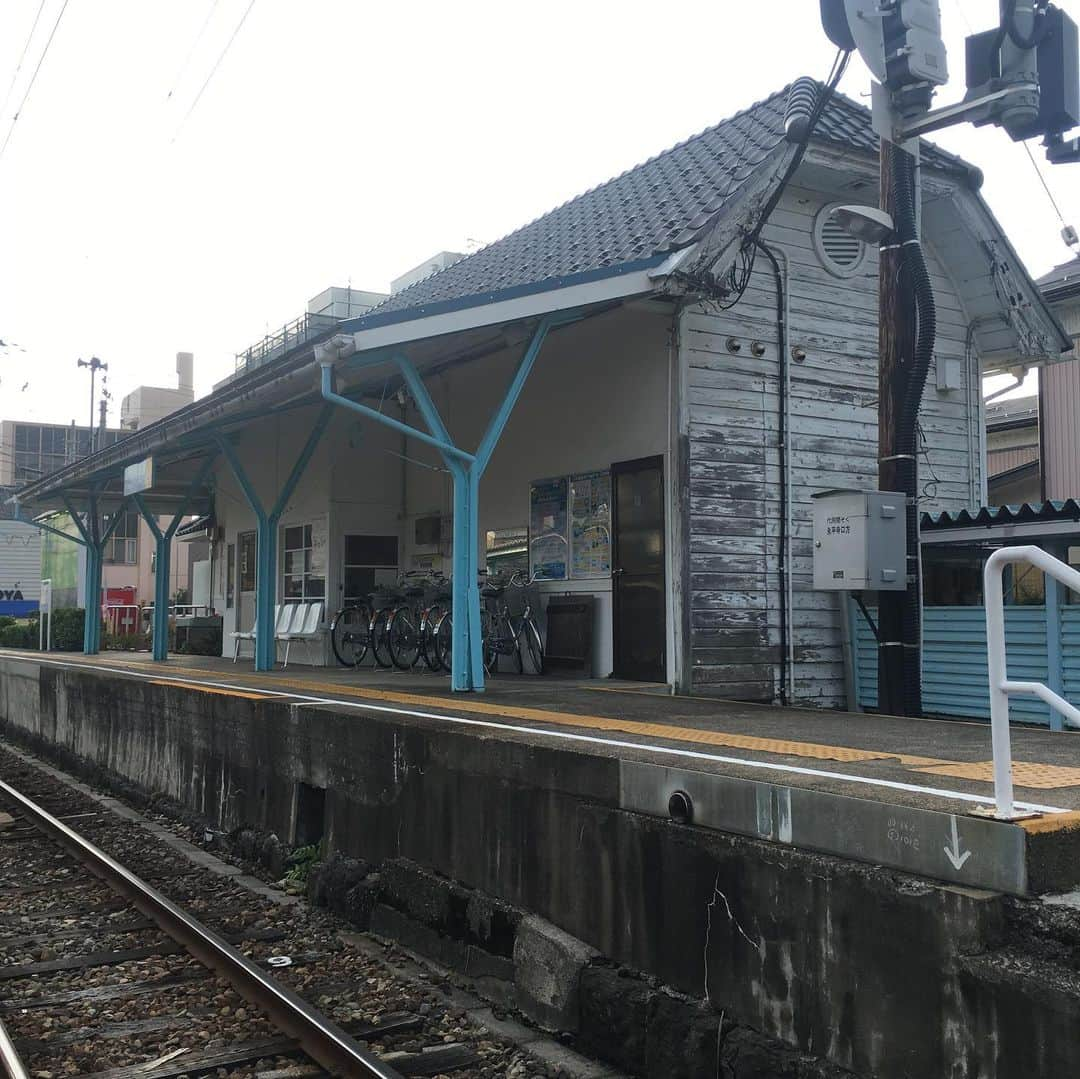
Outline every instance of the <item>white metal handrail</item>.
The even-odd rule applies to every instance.
[[[984,599],[986,612],[988,663],[996,816],[1002,819],[1014,819],[1017,815],[1014,804],[1009,716],[1009,695],[1034,695],[1061,713],[1070,724],[1080,728],[1080,710],[1042,683],[1026,681],[1009,681],[1007,674],[1005,642],[1003,571],[1007,564],[1027,562],[1074,591],[1080,592],[1080,573],[1035,545],[1000,548],[987,559],[984,571]]]

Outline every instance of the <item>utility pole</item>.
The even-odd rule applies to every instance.
[[[90,455],[95,451],[95,382],[97,370],[108,370],[108,365],[95,356],[88,361],[79,359],[78,366],[89,368],[91,377],[90,394],[90,410],[88,436]]]
[[[913,299],[910,282],[901,272],[902,250],[886,241],[879,254],[879,303],[878,484],[881,491],[899,491],[898,418],[914,345]],[[903,622],[907,592],[883,591],[878,594],[878,663],[879,709],[885,714],[904,714],[904,692]],[[880,208],[892,217],[896,214],[894,176],[896,155],[905,152],[883,137],[880,142]]]
[[[1074,20],[1049,0],[999,0],[999,26],[969,36],[965,43],[965,98],[959,103],[931,109],[935,89],[948,83],[948,65],[937,0],[819,0],[824,31],[842,52],[858,51],[874,76],[872,126],[880,138],[880,209],[848,206],[835,211],[842,227],[865,240],[881,241],[879,284],[879,489],[904,494],[907,558],[906,590],[879,589],[879,709],[885,713],[918,715],[921,711],[921,606],[918,459],[918,415],[927,374],[933,362],[937,318],[929,270],[920,242],[919,137],[963,122],[1000,125],[1015,142],[1042,136],[1050,163],[1080,162],[1080,137],[1065,138],[1080,125],[1080,33]]]
[[[878,490],[900,492],[917,501],[905,507],[905,516],[915,515],[916,532],[918,527],[917,482],[917,461],[904,452],[900,432],[900,413],[913,366],[916,337],[916,304],[911,276],[903,271],[903,250],[899,243],[887,240],[879,252],[879,380],[878,413],[879,457]],[[913,687],[907,685],[905,651],[918,648],[918,642],[905,641],[905,625],[921,623],[921,585],[916,551],[908,550],[908,588],[904,591],[880,591],[878,597],[878,664],[879,708],[884,714],[905,715]],[[908,152],[884,137],[880,141],[880,208],[893,219],[897,216],[895,175],[899,158]],[[915,483],[905,479],[905,474],[916,477]]]

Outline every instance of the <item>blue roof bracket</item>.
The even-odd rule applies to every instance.
[[[542,317],[536,327],[505,394],[482,439],[476,454],[476,468],[479,475],[483,474],[525,385],[550,329],[578,320],[583,316],[578,312],[565,312],[557,315]]]
[[[375,409],[337,393],[334,388],[333,369],[333,361],[323,361],[321,373],[322,396],[325,401],[346,408],[394,430],[432,446],[443,454],[471,464],[474,459],[473,455],[456,447],[452,442],[439,421],[439,425],[442,429],[438,436],[426,432],[397,420]],[[411,365],[407,365],[407,361],[403,361],[411,372]]]
[[[62,493],[61,498],[73,522],[78,530],[81,537],[81,541],[84,546],[88,546],[92,545],[91,535],[84,524],[80,515],[73,505],[71,500],[67,493]]]
[[[85,547],[86,543],[81,534],[77,535],[63,531],[63,530],[45,522],[38,520],[28,520],[22,516],[17,507],[14,520],[55,535],[60,538],[66,539],[79,545]]]

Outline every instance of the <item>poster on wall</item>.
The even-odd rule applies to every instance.
[[[571,550],[571,576],[576,579],[598,578],[611,575],[611,473],[605,470],[575,475],[570,478]]]
[[[565,580],[568,574],[568,482],[566,476],[551,479],[534,481],[530,488],[530,520],[529,535],[530,573],[533,578],[539,580]]]
[[[327,572],[328,558],[328,517],[324,515],[313,518],[311,525],[311,536],[310,575],[316,577],[325,577]]]

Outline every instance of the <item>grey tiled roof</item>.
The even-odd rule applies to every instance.
[[[787,88],[581,195],[440,272],[395,295],[348,326],[359,329],[383,316],[411,309],[480,301],[497,293],[590,274],[603,275],[624,266],[662,260],[664,254],[693,242],[750,178],[783,137],[783,118]],[[814,140],[874,154],[879,143],[870,126],[870,110],[841,95],[835,95],[817,127]],[[961,160],[925,143],[925,164],[951,171],[967,171]]]
[[[1044,292],[1080,284],[1080,256],[1056,267],[1048,273],[1037,279],[1037,283]]]

